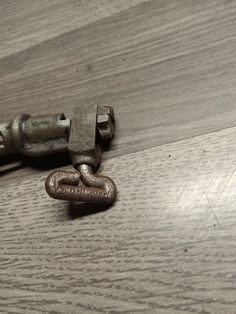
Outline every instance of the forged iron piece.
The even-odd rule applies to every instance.
[[[84,164],[79,166],[79,172],[65,171],[56,171],[49,175],[46,181],[46,188],[47,192],[52,198],[64,200],[83,202],[93,203],[98,204],[108,205],[113,203],[116,197],[116,187],[114,183],[110,178],[102,176],[95,175],[92,170],[91,166]]]
[[[113,108],[109,106],[98,106],[97,111],[97,125],[99,132],[100,136],[102,139],[103,140],[110,140],[113,138],[115,131],[115,116]]]
[[[23,114],[10,121],[0,123],[0,156],[16,153],[35,157],[68,151],[71,157],[73,165],[76,171],[72,172],[64,171],[56,171],[49,175],[46,181],[45,185],[47,193],[52,197],[57,199],[101,204],[108,205],[113,203],[116,197],[116,187],[114,183],[110,178],[94,174],[101,161],[102,147],[103,141],[112,140],[115,130],[115,119],[113,107],[93,105],[89,106],[86,105],[75,108],[72,120],[66,118],[64,114],[56,114],[43,116],[33,117],[27,114]]]
[[[1,156],[13,153],[20,153],[29,156],[39,156],[62,152],[67,150],[70,125],[70,120],[65,118],[64,114],[57,114],[45,116],[32,117],[27,114],[21,114],[11,121],[0,123],[0,156]]]
[[[108,205],[113,203],[116,197],[116,187],[114,183],[110,178],[102,176],[94,175],[94,173],[101,161],[101,155],[102,141],[113,138],[115,127],[115,120],[112,108],[94,105],[92,106],[82,106],[74,109],[74,116],[71,122],[70,135],[68,147],[74,168],[79,172],[56,171],[49,176],[46,181],[46,191],[52,198],[73,201],[94,203]]]
[[[101,160],[101,138],[97,134],[97,125],[98,105],[92,105],[90,106],[82,106],[74,109],[74,113],[71,125],[69,143],[69,152],[75,169],[77,169],[77,165],[83,164],[87,164],[91,165],[95,169],[96,169]]]

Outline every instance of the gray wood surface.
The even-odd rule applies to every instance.
[[[33,1],[29,0],[16,0],[6,1],[2,0],[0,3],[0,17],[1,39],[0,37],[1,46],[0,57],[15,53],[52,38],[94,22],[102,18],[127,9],[140,3],[148,0],[117,0],[113,1],[101,0],[75,0],[52,0],[48,1],[42,0]]]
[[[236,314],[236,308],[236,174],[236,122],[236,2],[228,0],[174,0],[145,0],[53,1],[1,1],[0,6],[0,120],[10,119],[20,112],[35,114],[64,112],[70,117],[73,107],[81,104],[100,103],[114,106],[117,118],[117,135],[110,151],[105,153],[100,171],[114,178],[119,190],[117,202],[109,210],[95,213],[100,208],[74,205],[50,199],[44,191],[44,180],[51,170],[38,167],[26,160],[22,164],[16,163],[15,171],[8,171],[10,165],[0,165],[0,249],[0,313],[166,313]],[[61,157],[56,157],[54,168],[59,166]],[[40,161],[49,164],[47,158]]]
[[[65,111],[69,114],[74,106],[83,103],[99,102],[114,105],[119,121],[118,134],[112,157],[146,148],[216,130],[234,125],[236,117],[235,103],[236,85],[235,75],[236,53],[235,27],[236,1],[188,1],[157,0],[141,4],[128,10],[66,33],[14,54],[0,59],[0,103],[3,108],[2,118],[8,118],[19,112],[26,111],[33,113]]]
[[[64,202],[49,199],[44,190],[45,174],[23,178],[20,183],[13,181],[9,185],[0,187],[1,203],[1,213],[0,310],[4,313],[180,313],[236,313],[236,246],[235,238],[236,176],[235,172],[236,162],[236,128],[214,133],[115,158],[105,162],[102,172],[110,174],[116,182],[119,190],[118,200],[110,210],[92,215],[79,217],[83,211]]]

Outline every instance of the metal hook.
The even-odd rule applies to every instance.
[[[103,176],[95,175],[92,170],[91,166],[84,164],[78,166],[78,172],[60,171],[56,171],[49,175],[47,179],[45,184],[47,192],[52,198],[64,200],[84,202],[100,204],[105,205],[109,205],[113,203],[116,197],[117,192],[116,187],[114,183],[110,178]]]

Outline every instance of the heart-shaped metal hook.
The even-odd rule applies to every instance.
[[[78,172],[66,171],[56,171],[49,175],[46,181],[46,190],[49,195],[53,198],[63,200],[75,201],[108,205],[112,204],[116,197],[116,187],[114,183],[110,178],[103,176],[93,175],[92,167],[88,165],[83,164],[78,167]]]

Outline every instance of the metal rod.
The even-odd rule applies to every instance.
[[[70,126],[70,119],[65,118],[64,114],[57,114],[33,117],[27,114],[21,114],[11,121],[0,123],[0,156],[7,155],[13,153],[19,153],[30,156],[41,156],[60,152],[68,150],[68,146]]]

